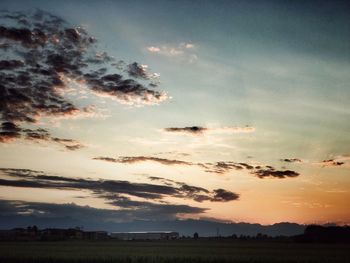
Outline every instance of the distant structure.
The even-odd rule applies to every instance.
[[[84,231],[79,228],[60,229],[56,228],[49,228],[41,230],[34,226],[35,227],[21,228],[16,228],[9,230],[0,230],[0,240],[27,241],[36,241],[45,240],[49,241],[68,240],[72,239],[85,240],[98,240],[109,239],[107,231]]]
[[[110,234],[110,237],[115,239],[122,240],[170,240],[177,239],[179,238],[179,234],[178,232],[168,231],[151,231],[147,232],[114,232]]]

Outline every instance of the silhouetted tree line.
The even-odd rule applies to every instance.
[[[294,237],[295,241],[298,242],[311,242],[318,243],[316,242],[329,243],[350,243],[350,226],[326,226],[328,227],[317,225],[310,225],[305,228],[304,234],[297,236]]]
[[[207,239],[211,240],[213,239],[226,240],[249,241],[256,241],[287,242],[310,243],[350,243],[350,226],[328,226],[312,225],[308,225],[305,229],[303,234],[295,236],[270,236],[266,234],[259,233],[256,235],[240,235],[232,234],[234,235],[224,237],[220,236],[215,237],[199,238],[202,239]],[[193,237],[195,239],[199,239],[198,233],[195,233]]]

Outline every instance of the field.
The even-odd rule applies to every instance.
[[[24,262],[41,263],[46,262],[51,263],[55,262],[98,263],[116,262],[117,263],[131,263],[135,262],[142,263],[184,263],[189,262],[198,263],[205,262],[209,263],[230,262],[309,262],[342,262],[340,263],[350,262],[350,244],[302,244],[275,242],[235,241],[219,240],[178,240],[174,241],[149,241],[145,242],[127,241],[90,241],[28,242],[0,242],[0,262]]]

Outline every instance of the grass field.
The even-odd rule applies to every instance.
[[[97,242],[79,241],[39,242],[0,242],[0,262],[46,262],[50,263],[57,262],[96,263],[100,262],[157,263],[169,262],[174,263],[228,262],[334,262],[350,262],[350,244],[304,244],[265,242],[242,241],[190,240],[178,240],[174,241],[150,241],[146,242],[126,241],[95,241]]]

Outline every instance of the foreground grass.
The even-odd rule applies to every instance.
[[[305,244],[266,242],[240,241],[195,240],[179,240],[175,241],[150,241],[146,242],[124,241],[98,241],[94,242],[82,241],[38,242],[0,242],[0,262],[6,262],[13,263],[24,262],[41,263],[45,262],[50,263],[62,262],[71,263],[105,263],[109,262],[122,263],[197,263],[241,262],[243,263],[250,262],[284,262],[289,263],[298,262],[342,262],[340,263],[350,262],[350,244]]]

